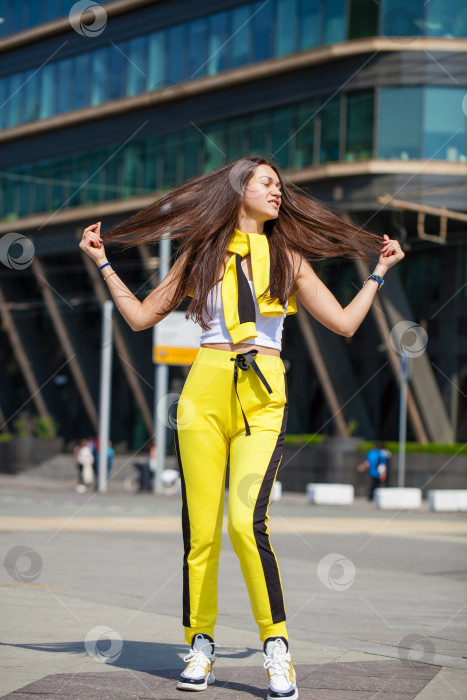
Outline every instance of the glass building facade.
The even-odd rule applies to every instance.
[[[112,100],[133,96],[168,86],[217,74],[223,71],[321,46],[374,35],[467,37],[467,3],[459,0],[409,0],[402,10],[400,0],[268,0],[260,0],[153,32],[95,47],[94,42],[84,39],[84,50],[77,55],[61,59],[58,54],[39,69],[36,65],[25,71],[11,73],[0,78],[0,128],[5,128],[83,108],[96,106]],[[67,13],[73,4],[56,0],[31,0],[27,2],[0,0],[0,16],[5,19],[0,28],[5,33],[46,21]]]
[[[373,158],[467,161],[467,129],[461,104],[466,92],[461,88],[437,87],[385,87],[344,93],[331,98],[313,99],[237,117],[135,139],[122,148],[120,143],[15,167],[0,172],[1,192],[0,210],[2,219],[72,207],[91,205],[108,200],[129,198],[165,190],[201,172],[208,172],[246,153],[265,154],[284,169],[291,170],[336,161],[353,162]]]

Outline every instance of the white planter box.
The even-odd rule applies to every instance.
[[[381,508],[392,509],[417,509],[421,507],[422,497],[421,489],[405,487],[382,487],[374,489],[374,497],[376,505]]]
[[[354,486],[349,484],[310,483],[306,485],[306,493],[310,502],[315,504],[338,505],[348,505],[353,503],[354,499]]]
[[[440,489],[438,490],[429,490],[427,495],[430,508],[436,511],[467,511],[467,489]]]

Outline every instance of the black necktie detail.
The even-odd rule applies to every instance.
[[[236,266],[238,289],[238,310],[240,323],[251,322],[256,322],[256,314],[254,301],[248,280],[241,265],[242,257],[236,252]]]

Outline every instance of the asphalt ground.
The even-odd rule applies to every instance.
[[[108,493],[75,493],[74,479],[24,475],[0,475],[1,630],[0,645],[0,697],[16,699],[183,698],[175,686],[188,649],[183,642],[182,613],[182,547],[180,495],[125,494],[120,484],[110,484]],[[467,698],[467,519],[463,513],[434,513],[425,502],[419,511],[383,511],[364,499],[357,499],[352,506],[330,507],[310,505],[303,494],[284,494],[281,501],[270,504],[270,538],[279,562],[285,598],[290,649],[297,673],[299,696],[302,700],[422,700]],[[225,531],[220,562],[216,684],[205,691],[206,700],[266,697],[267,675],[263,668],[261,646],[237,558]]]

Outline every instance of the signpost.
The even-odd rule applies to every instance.
[[[112,355],[113,347],[112,324],[112,319],[114,304],[112,300],[108,300],[103,303],[102,314],[101,364],[100,383],[99,431],[99,455],[98,478],[98,491],[107,491],[108,457],[107,453],[109,438],[111,397]]]
[[[404,487],[405,477],[405,458],[406,438],[407,416],[407,385],[409,374],[409,358],[401,352],[400,357],[400,398],[399,421],[399,447],[398,470],[398,487]]]

